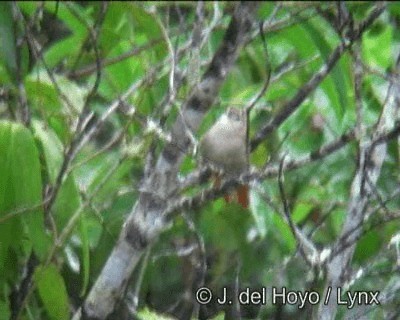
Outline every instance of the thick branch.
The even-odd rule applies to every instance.
[[[221,45],[197,87],[193,89],[188,99],[181,109],[177,119],[171,130],[172,143],[167,144],[159,158],[154,168],[145,168],[146,172],[152,173],[142,184],[140,195],[122,230],[118,241],[106,264],[88,296],[81,310],[76,313],[74,319],[80,319],[83,313],[84,319],[105,319],[112,313],[117,301],[122,297],[130,276],[139,261],[142,254],[151,242],[155,240],[160,233],[166,226],[167,222],[163,214],[168,202],[175,194],[177,183],[176,179],[180,164],[191,140],[191,136],[198,128],[204,115],[211,106],[217,95],[221,85],[235,61],[249,33],[257,6],[256,4],[246,2],[237,5]]]
[[[385,104],[380,118],[376,126],[376,130],[371,137],[360,137],[359,148],[359,157],[358,167],[353,180],[350,192],[350,198],[348,204],[346,221],[343,226],[341,235],[334,244],[332,252],[336,254],[327,264],[327,281],[326,288],[330,287],[332,291],[331,299],[328,304],[320,305],[319,314],[319,318],[326,319],[334,319],[336,315],[337,305],[337,288],[343,286],[348,279],[351,272],[351,262],[354,252],[356,242],[362,231],[361,227],[366,219],[366,215],[369,198],[376,186],[386,154],[387,145],[386,140],[379,137],[391,137],[398,132],[398,127],[394,127],[394,123],[395,116],[399,109],[399,86],[397,82],[393,82],[389,88],[387,104]],[[356,91],[361,90],[361,85],[356,84],[355,89],[356,92],[355,97],[361,99],[361,93]],[[343,248],[345,242],[353,244],[341,250],[337,248]],[[360,59],[356,57],[355,63],[360,65]],[[387,127],[395,128],[387,134]],[[359,81],[361,84],[361,79],[356,78],[356,82]],[[361,101],[360,99],[359,104],[361,107]]]

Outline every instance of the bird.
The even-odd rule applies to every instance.
[[[232,107],[229,107],[219,118],[204,135],[200,142],[200,153],[203,161],[210,164],[222,173],[222,177],[226,179],[236,178],[248,170],[249,163],[248,148],[248,119],[246,110]],[[248,208],[249,202],[249,190],[248,185],[240,185],[233,193],[223,196],[227,202],[237,202],[244,208]],[[215,186],[219,188],[221,181],[221,174],[215,177]]]

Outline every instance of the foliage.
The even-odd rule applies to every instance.
[[[159,155],[169,139],[170,129],[188,95],[198,82],[223,39],[234,5],[230,3],[160,2],[45,2],[0,2],[0,233],[0,319],[68,319],[83,302],[117,240],[123,224],[139,196],[145,165]],[[216,293],[238,282],[240,288],[285,287],[290,289],[324,291],[324,269],[307,265],[301,254],[301,244],[283,214],[282,195],[276,175],[252,182],[250,208],[242,208],[221,199],[207,202],[176,217],[152,247],[147,261],[142,261],[143,273],[136,269],[126,296],[138,294],[138,305],[128,299],[126,303],[137,311],[136,316],[142,319],[189,319],[198,306],[194,293],[203,284]],[[251,165],[258,170],[287,161],[302,159],[352,130],[360,128],[365,136],[372,135],[386,103],[394,75],[399,72],[398,62],[400,7],[399,3],[390,3],[357,43],[344,53],[323,81],[307,95],[299,107],[251,152]],[[195,143],[228,106],[245,107],[259,92],[270,76],[268,87],[250,114],[250,138],[254,138],[268,122],[279,114],[309,79],[323,68],[337,46],[346,41],[346,29],[335,28],[339,7],[334,2],[280,3],[264,2],[258,8],[257,19],[264,22],[262,35],[256,27],[224,82],[214,106],[207,114],[198,132],[192,135]],[[353,178],[358,169],[358,136],[317,161],[308,161],[294,170],[285,170],[283,183],[292,221],[317,249],[330,248],[340,236],[347,216]],[[352,268],[363,273],[347,284],[350,290],[388,290],[388,284],[399,284],[398,275],[392,273],[399,261],[399,139],[390,140],[379,178],[368,201],[368,214],[356,245]],[[266,306],[243,306],[244,318],[287,318],[307,318],[311,305],[304,310],[290,306],[274,305],[268,301]],[[365,19],[376,3],[343,3],[355,26]],[[181,167],[179,178],[185,179],[200,167],[194,142]],[[214,302],[199,309],[200,318],[220,319],[230,311]],[[395,313],[394,300],[370,311],[370,319]],[[360,100],[355,93],[357,52],[361,58],[362,79]],[[204,183],[185,190],[179,196],[192,197],[210,186]],[[200,25],[201,43],[195,43],[193,34]],[[343,318],[348,311],[343,305],[338,315]]]

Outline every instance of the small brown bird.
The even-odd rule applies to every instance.
[[[210,163],[217,168],[222,170],[224,177],[228,178],[237,177],[248,170],[248,159],[247,116],[246,110],[241,110],[234,108],[229,108],[206,133],[200,143],[200,152],[204,161]],[[236,201],[241,204],[244,208],[248,207],[248,185],[240,185],[236,191],[237,197]],[[232,195],[227,195],[224,199],[228,202],[232,201]],[[220,183],[220,177],[217,177],[216,182],[217,187]]]

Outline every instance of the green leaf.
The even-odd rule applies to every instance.
[[[56,6],[58,6],[57,13],[57,18],[61,20],[72,34],[69,36],[56,42],[48,49],[44,53],[44,59],[49,67],[54,67],[59,64],[62,63],[69,66],[73,65],[75,69],[78,57],[83,58],[79,55],[86,52],[82,48],[88,36],[88,25],[93,25],[93,20],[90,15],[86,13],[82,6],[76,3],[70,3],[69,8],[62,3],[58,3],[51,1],[45,2],[45,9],[52,15],[54,15]]]
[[[62,185],[55,201],[53,209],[54,213],[54,217],[58,230],[62,230],[68,222],[70,218],[76,211],[79,207],[81,202],[79,192],[73,174],[69,174],[65,180]]]
[[[61,107],[61,102],[59,96],[50,79],[42,72],[40,73],[36,73],[27,77],[25,80],[25,87],[28,100],[31,106],[36,109],[41,111],[41,112],[45,111],[51,113],[60,111]]]
[[[56,2],[49,1],[45,3],[45,9],[50,13],[54,15],[57,6],[57,18],[61,19],[68,27],[74,34],[79,34],[83,38],[85,38],[89,32],[87,26],[89,25],[93,25],[93,20],[90,14],[86,12],[83,6],[77,3],[71,3],[67,6],[62,3],[57,4]]]
[[[83,38],[80,36],[71,36],[60,40],[53,45],[45,52],[45,56],[46,62],[50,67],[54,67],[63,62],[64,61],[68,62],[73,60],[74,56],[78,56],[81,47],[79,44],[83,42]]]
[[[329,226],[331,229],[331,233],[335,235],[339,235],[342,230],[343,224],[345,220],[347,211],[343,208],[335,208],[331,213],[329,217]],[[324,238],[326,238],[327,234],[323,234]]]
[[[7,122],[0,122],[0,150],[3,150],[0,154],[0,218],[2,218],[14,209],[15,205],[15,194],[14,189],[10,180],[11,180],[9,173],[10,162],[12,161],[12,156],[10,150],[10,144],[12,132],[11,129],[11,123]],[[8,219],[7,221],[0,223],[0,268],[2,271],[6,260],[7,251],[11,245],[18,245],[21,240],[22,235],[21,230],[22,229],[20,217],[16,216],[15,218]]]
[[[381,234],[377,231],[370,231],[357,242],[357,246],[355,251],[354,256],[355,261],[359,262],[363,262],[367,261],[372,257],[373,257],[381,250],[382,244]]]
[[[111,99],[115,98],[115,95],[123,92],[132,85],[132,81],[135,79],[139,79],[143,74],[143,70],[147,61],[142,61],[136,57],[131,58],[122,60],[120,63],[112,64],[104,68],[104,71],[107,76],[104,81],[101,82],[99,89],[99,91],[102,95]],[[118,42],[110,51],[109,55],[114,57],[115,56],[119,56],[125,53],[131,49],[131,44],[127,42]]]
[[[9,304],[2,300],[0,300],[0,320],[6,320],[10,319],[11,315],[11,313],[8,305]]]
[[[393,62],[392,51],[393,33],[393,29],[390,24],[386,24],[380,23],[375,26],[375,28],[368,31],[363,35],[362,42],[362,56],[365,62],[369,65],[373,67],[378,67],[384,70],[386,70],[392,66]]]
[[[297,202],[295,206],[292,213],[292,218],[294,223],[299,223],[301,222],[307,217],[311,210],[314,206],[310,203],[302,202]]]
[[[124,3],[111,2],[108,6],[106,15],[104,21],[102,25],[102,29],[99,36],[99,42],[104,56],[108,56],[110,52],[113,48],[121,43],[125,42],[130,42],[135,39],[133,31],[133,26],[130,22],[128,18],[129,11],[127,9],[128,4]]]
[[[75,115],[81,111],[85,102],[86,89],[80,87],[74,82],[63,76],[54,75],[54,79],[57,84],[58,88],[57,90],[52,81],[45,70],[39,70],[26,78],[25,83],[28,101],[31,103],[34,108],[41,111],[45,110],[48,114],[57,113],[62,114],[66,113],[71,115]],[[60,91],[65,98],[61,98],[59,91]]]
[[[248,210],[245,210],[240,206],[234,203],[226,203],[218,210],[205,210],[202,214],[200,227],[206,239],[218,247],[228,252],[234,252],[243,249],[246,245],[246,235],[248,231],[250,223],[250,216]]]
[[[275,4],[272,2],[265,2],[261,4],[260,4],[259,8],[257,12],[258,17],[262,20],[267,19],[272,12],[274,8]]]
[[[54,184],[61,168],[63,160],[63,147],[61,142],[58,138],[56,134],[48,127],[47,127],[41,122],[33,120],[32,125],[35,135],[38,139],[43,150],[44,155],[48,174],[50,178],[50,182]]]
[[[0,155],[0,176],[2,177],[0,184],[0,217],[5,214],[15,211],[22,210],[23,213],[17,215],[5,223],[0,225],[1,230],[0,235],[0,241],[6,244],[5,248],[1,248],[7,250],[7,243],[11,246],[10,239],[14,248],[19,245],[19,241],[25,233],[29,238],[32,246],[35,252],[40,258],[44,258],[50,243],[45,230],[43,211],[41,206],[42,200],[42,187],[39,156],[34,140],[29,130],[20,124],[5,121],[1,121],[0,124]]]
[[[133,22],[135,26],[137,31],[144,35],[147,39],[149,41],[158,39],[162,37],[162,31],[158,21],[153,15],[148,12],[141,6],[135,3],[129,3],[129,8],[131,13],[133,17]],[[154,46],[154,50],[157,56],[157,60],[161,60],[166,56],[167,52],[167,46],[164,40],[159,45]]]
[[[128,160],[123,161],[118,164],[120,155],[116,153],[109,152],[108,154],[101,154],[83,164],[76,169],[76,179],[80,186],[91,193],[97,190],[94,199],[96,201],[106,201],[111,195],[116,193],[121,187],[125,186],[129,187],[130,183],[129,179],[129,175],[132,169],[132,161]],[[104,180],[105,175],[109,177],[106,182]],[[102,187],[98,189],[100,183]],[[113,174],[109,175],[110,171]],[[117,163],[119,166],[115,167]]]
[[[292,252],[295,250],[296,246],[296,240],[289,226],[279,214],[274,214],[273,217],[273,223],[276,228],[275,235],[275,236],[279,241],[281,245],[283,245],[288,252]]]
[[[335,111],[337,118],[341,119],[348,104],[346,83],[346,79],[344,76],[346,69],[338,63],[332,70],[327,78],[323,82],[321,85],[331,100],[331,104]],[[325,39],[323,32],[325,33],[325,30],[315,27],[311,22],[305,21],[301,26],[306,30],[313,40],[315,45],[320,52],[323,59],[323,63],[326,63],[327,60],[332,51],[331,47]]]
[[[8,72],[9,77],[15,81],[15,76],[17,72],[16,51],[16,45],[14,29],[14,25],[12,15],[12,2],[5,1],[0,3],[0,63],[5,65],[6,69]]]
[[[48,266],[39,266],[36,270],[34,276],[34,280],[37,286],[38,291],[39,295],[50,318],[51,319],[58,320],[69,319],[69,311],[68,296],[64,281],[60,274],[55,265],[52,264]]]
[[[36,135],[40,141],[44,152],[48,174],[52,183],[55,183],[57,177],[63,161],[63,148],[61,143],[57,136],[48,127],[47,129],[37,121],[32,122]],[[79,207],[80,203],[79,193],[73,176],[71,173],[62,185],[54,206],[54,215],[56,224],[59,228],[63,228],[69,219]],[[83,275],[83,281],[81,294],[83,295],[86,292],[89,279],[89,244],[88,233],[85,219],[83,213],[79,221],[79,232],[82,243],[82,259],[81,263]]]

